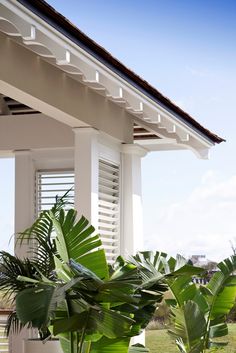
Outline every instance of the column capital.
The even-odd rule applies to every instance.
[[[32,150],[30,149],[24,149],[20,150],[15,150],[12,152],[16,155],[31,155],[32,154]]]
[[[122,147],[122,152],[125,154],[136,155],[142,157],[144,157],[149,151],[143,147],[139,145],[135,144],[123,144]]]
[[[99,134],[99,130],[96,129],[92,127],[87,126],[89,127],[76,127],[72,129],[75,134],[86,134],[97,135]]]

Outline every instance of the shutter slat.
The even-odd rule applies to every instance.
[[[41,175],[41,179],[59,179],[57,178],[61,179],[62,177],[61,175]],[[69,174],[63,174],[63,180],[64,179],[65,179],[69,178],[74,179],[74,175],[73,174],[67,175]]]
[[[58,192],[61,192],[66,193],[68,190],[68,188],[63,188],[65,189],[59,188],[61,189],[57,188],[59,189],[43,189],[41,188],[37,190],[38,192],[38,194],[45,192],[50,193],[54,193],[55,195],[56,196]]]
[[[74,185],[74,182],[65,182],[67,183],[63,182],[61,183],[53,182],[55,183],[44,182],[44,183],[40,185],[42,187],[55,185],[58,186],[58,185],[63,186],[67,186]]]
[[[106,161],[100,160],[99,163],[99,199],[98,203],[99,209],[99,214],[98,227],[101,237],[102,241],[107,257],[109,263],[115,262],[114,261],[119,252],[119,225],[120,221],[119,202],[119,173],[120,175],[119,165]]]
[[[119,183],[105,178],[100,177],[99,180],[99,185],[103,185],[116,186],[118,187],[119,185]]]
[[[110,173],[106,171],[100,170],[99,172],[99,176],[111,181],[114,180],[116,182],[120,181],[119,180],[119,176],[117,175],[110,174]]]
[[[111,202],[106,201],[99,199],[98,204],[99,202],[99,207],[102,206],[103,206],[103,209],[106,210],[111,209],[111,211],[115,211],[112,213],[118,213],[118,211],[116,207],[117,205]]]
[[[116,232],[114,231],[115,232],[107,230],[101,230],[101,232],[98,225],[98,227],[99,231],[101,235],[108,235],[112,237],[113,236],[115,236],[119,234],[116,230]]]
[[[52,200],[52,198],[55,202],[55,197],[54,199],[52,195],[50,196],[40,196],[41,200],[45,200],[50,199]],[[74,201],[74,195],[67,195],[66,198],[69,199],[73,199]]]
[[[104,163],[100,160],[100,162],[99,169],[102,170],[107,171],[112,174],[113,173],[117,173],[118,176],[119,172],[119,166],[116,166],[112,164]]]
[[[99,222],[99,228],[102,232],[102,229],[107,230],[105,229],[109,229],[114,230],[116,226],[118,229],[117,221],[116,224],[108,223],[103,223]]]
[[[97,221],[102,222],[102,221],[115,222],[119,222],[119,217],[118,215],[114,216],[105,216],[104,214],[102,215],[99,214],[99,220]]]
[[[114,250],[118,249],[118,247],[116,247],[113,245],[108,246],[110,245],[104,245],[104,249],[108,252],[107,253],[111,252],[109,253],[113,253],[113,257],[114,255]]]
[[[107,201],[105,200],[118,201],[119,199],[119,197],[117,196],[113,196],[107,193],[101,192],[100,190],[99,195],[99,200],[103,200]]]
[[[111,187],[104,185],[100,185],[99,190],[102,193],[106,193],[113,194],[115,196],[116,194],[119,195],[119,190],[117,190],[117,186],[112,186],[114,187],[110,186]]]
[[[119,241],[119,239],[115,239],[102,237],[102,234],[101,236],[101,240],[102,240],[104,247],[105,245],[104,244],[107,243],[118,243]]]
[[[63,170],[65,171],[59,170],[60,171],[54,170],[46,171],[37,171],[36,174],[35,197],[36,199],[36,216],[43,210],[50,209],[54,204],[56,200],[56,196],[62,196],[69,190],[70,190],[67,195],[67,200],[71,207],[75,206],[74,205],[74,191],[72,188],[74,185],[74,172],[70,170]]]

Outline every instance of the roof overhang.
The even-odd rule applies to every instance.
[[[150,151],[156,150],[187,149],[193,150],[200,158],[207,158],[207,151],[216,143],[223,141],[223,140],[202,127],[193,118],[186,119],[187,112],[180,114],[182,110],[167,99],[161,101],[160,96],[156,98],[137,84],[130,80],[128,76],[122,75],[90,52],[83,46],[81,46],[74,40],[54,27],[31,10],[20,3],[12,0],[2,0],[0,6],[0,30],[8,36],[30,50],[34,52],[44,60],[57,67],[67,75],[93,90],[104,98],[113,102],[124,109],[133,117],[135,124],[145,129],[149,134],[149,138],[138,139],[136,135],[134,142],[143,145]],[[42,1],[37,2],[25,1],[20,1],[24,3],[42,3]],[[150,138],[150,134],[158,138]]]

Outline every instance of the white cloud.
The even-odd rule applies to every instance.
[[[209,170],[202,176],[201,180],[202,184],[208,184],[218,182],[220,177],[220,174],[216,172],[213,170]]]
[[[166,251],[173,254],[180,253],[184,254],[185,256],[193,254],[206,254],[208,258],[218,261],[231,254],[230,241],[236,237],[236,175],[224,180],[219,180],[219,175],[209,170],[202,178],[202,183],[188,195],[186,199],[178,203],[171,204],[165,208],[157,218],[156,226],[157,232],[146,236],[145,248],[155,248]]]
[[[186,69],[191,75],[204,78],[210,77],[214,77],[215,75],[208,70],[204,69],[195,68],[187,66]]]

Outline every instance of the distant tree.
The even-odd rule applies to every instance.
[[[236,238],[232,238],[234,239],[229,241],[230,243],[231,248],[234,256],[235,254],[236,256]]]

